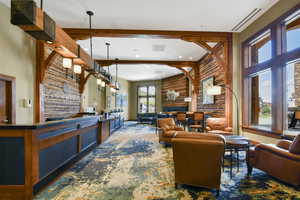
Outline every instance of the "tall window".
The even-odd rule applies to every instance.
[[[272,122],[272,91],[271,72],[272,71],[269,70],[262,72],[259,73],[251,79],[252,84],[250,85],[252,86],[251,90],[252,94],[251,111],[251,119],[252,125],[256,126],[260,126],[262,128],[271,128]]]
[[[155,86],[141,86],[143,87],[138,87],[138,112],[141,113],[155,113],[156,111],[156,90]]]
[[[244,77],[243,98],[243,127],[271,134],[300,133],[300,6],[298,6],[298,10],[295,8],[278,19],[255,35],[251,37],[243,43],[243,73]]]

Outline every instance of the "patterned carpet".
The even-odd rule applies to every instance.
[[[35,200],[132,200],[187,200],[216,199],[214,192],[206,189],[184,186],[176,190],[174,187],[174,173],[172,155],[172,149],[163,147],[158,141],[154,128],[146,125],[137,125],[136,123],[128,122],[123,129],[117,132],[104,143],[94,150],[87,156],[77,163],[54,183],[46,188],[35,197]],[[228,164],[225,168],[225,172],[222,175],[222,180],[221,193],[218,199],[251,200],[262,200],[272,199],[280,200],[287,199],[300,200],[300,192],[291,187],[271,178],[264,173],[258,170],[254,170],[253,175],[250,179],[246,179],[246,167],[244,161],[239,172],[234,168],[234,175],[230,180]]]

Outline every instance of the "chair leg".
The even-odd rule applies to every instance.
[[[216,191],[216,196],[219,197],[220,195],[220,190],[218,188]]]
[[[178,189],[178,185],[179,184],[175,183],[175,189]]]
[[[248,170],[247,175],[248,177],[251,176],[253,169],[253,167],[248,164],[247,167],[247,172]]]

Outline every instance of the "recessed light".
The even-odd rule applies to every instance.
[[[183,58],[181,57],[183,56],[178,56],[179,59]]]
[[[139,55],[135,55],[136,58],[139,58],[141,56]]]

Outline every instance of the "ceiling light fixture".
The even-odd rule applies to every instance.
[[[178,56],[179,59],[183,58],[181,57],[183,56]]]

